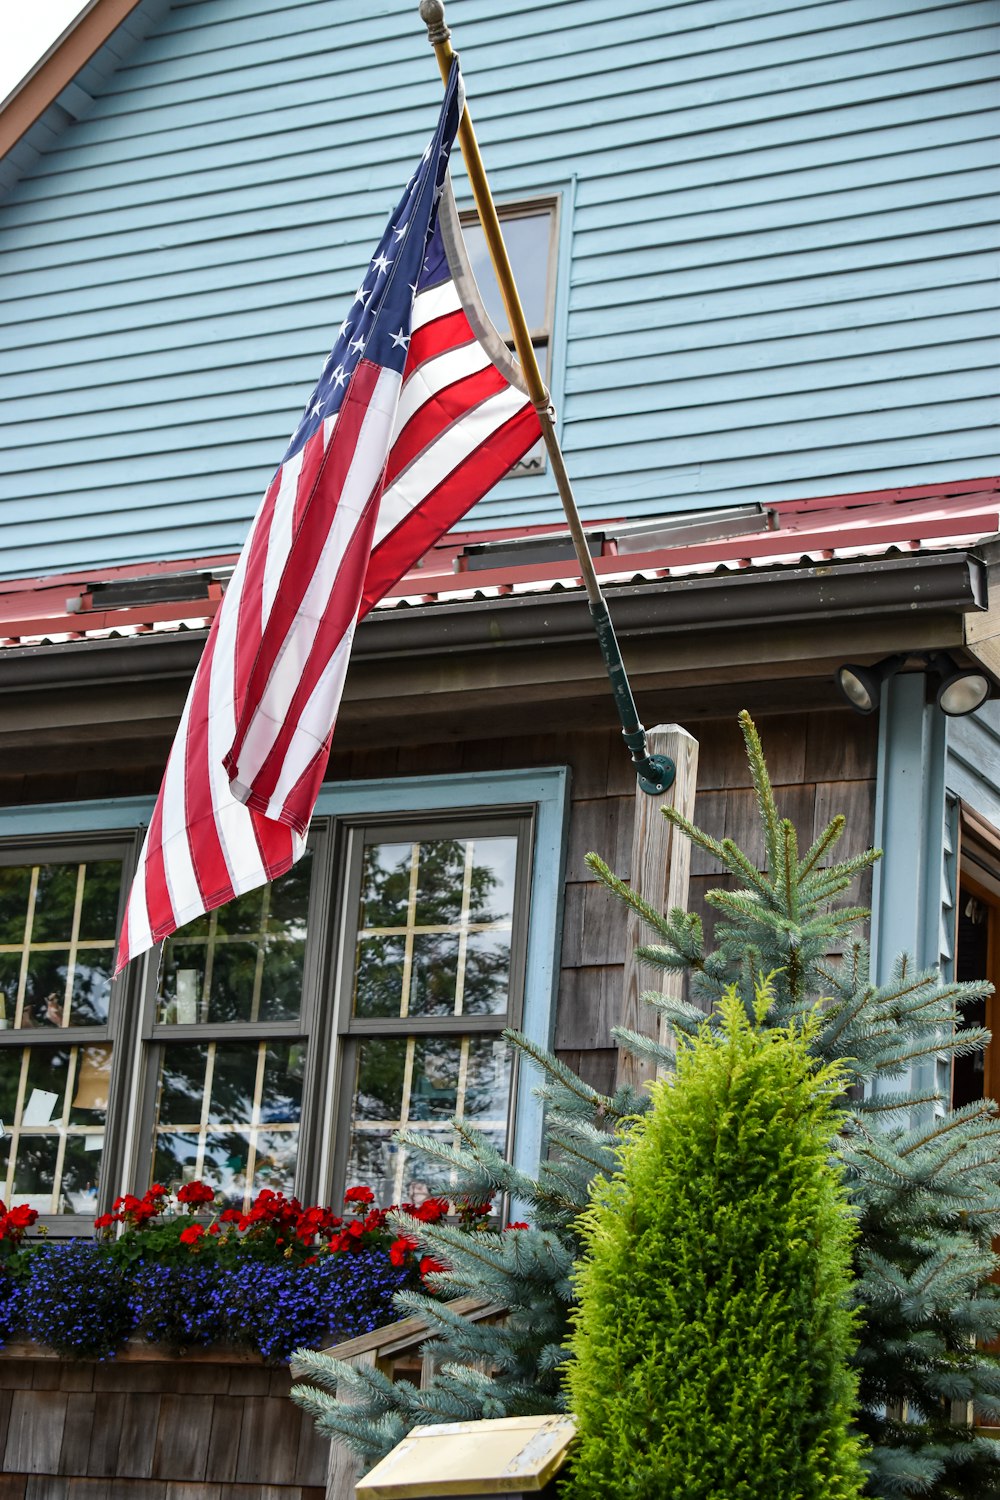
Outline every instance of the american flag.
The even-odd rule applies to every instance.
[[[517,366],[481,308],[463,248],[446,169],[464,102],[457,61],[452,70],[438,127],[388,224],[283,459],[262,500],[193,680],[136,871],[119,942],[116,971],[180,926],[283,873],[300,857],[327,761],[357,621],[539,439],[540,425]]]

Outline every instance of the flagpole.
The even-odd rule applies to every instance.
[[[644,727],[640,721],[608,608],[598,581],[556,431],[554,409],[542,377],[517,289],[467,104],[460,120],[458,135],[477,210],[510,325],[517,354],[530,397],[538,415],[553,474],[566,515],[588,598],[589,606],[622,727],[623,738],[631,756],[640,787],[651,796],[666,791],[674,781],[675,767],[669,757],[649,754]],[[454,54],[441,0],[421,0],[420,11],[446,84]]]

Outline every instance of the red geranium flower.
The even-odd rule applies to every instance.
[[[430,1197],[418,1206],[410,1209],[412,1216],[422,1222],[433,1224],[447,1216],[449,1205],[446,1199]]]
[[[389,1254],[391,1265],[398,1267],[404,1265],[407,1255],[417,1249],[417,1241],[411,1236],[402,1233],[391,1244]]]
[[[424,1255],[419,1262],[419,1274],[423,1278],[430,1274],[447,1271],[448,1267],[442,1262],[430,1255]]]
[[[191,1246],[196,1246],[205,1233],[204,1227],[198,1223],[193,1223],[184,1228],[181,1232],[179,1238],[181,1243]]]
[[[370,1187],[361,1185],[350,1187],[345,1193],[344,1198],[345,1203],[357,1204],[366,1206],[374,1202],[375,1196]]]
[[[505,1226],[507,1230],[526,1230],[530,1227],[528,1223],[522,1222],[510,1222]]]
[[[177,1191],[177,1201],[194,1209],[201,1205],[212,1203],[215,1197],[215,1190],[199,1180],[195,1180],[185,1184]]]

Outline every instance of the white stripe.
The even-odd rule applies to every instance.
[[[333,521],[299,607],[278,652],[268,681],[255,708],[232,776],[236,793],[253,785],[286,718],[315,639],[317,625],[326,611],[346,549],[384,465],[402,378],[396,371],[381,369],[363,420],[352,461],[333,515]],[[325,738],[336,717],[337,701],[330,701]]]
[[[149,830],[147,829],[128,902],[127,939],[127,958],[144,951],[152,945],[152,938],[146,896],[146,871],[149,849]]]
[[[424,325],[440,317],[458,310],[462,305],[454,282],[450,279],[417,294],[414,300],[411,319],[411,334]]]
[[[298,481],[303,459],[304,448],[289,459],[284,467],[274,507],[267,543],[267,554],[261,592],[261,616],[264,624],[269,617],[291,544],[292,525]],[[249,538],[241,555],[246,555],[250,545]]]
[[[219,614],[208,704],[208,771],[216,827],[233,889],[238,893],[265,883],[267,876],[253,829],[251,813],[233,794],[227,773],[222,763],[235,735],[235,651],[241,601],[245,587],[246,561],[250,555],[250,548],[244,548]]]
[[[522,393],[507,387],[473,409],[445,431],[419,455],[384,493],[382,498],[373,549],[415,509],[424,502],[429,494],[465,459],[478,448],[509,419],[525,408],[526,400]]]
[[[267,817],[279,818],[290,794],[328,736],[342,697],[356,625],[355,619],[339,643],[302,711],[282,765],[281,772],[267,810]]]
[[[454,382],[491,366],[489,355],[475,340],[443,352],[420,366],[406,378],[401,394],[392,439],[393,445],[406,424],[429,399]]]
[[[175,923],[180,926],[181,915],[201,899],[188,842],[188,823],[185,790],[185,767],[188,730],[192,699],[204,666],[203,657],[191,686],[167,765],[160,795],[161,819],[161,844],[166,882]]]

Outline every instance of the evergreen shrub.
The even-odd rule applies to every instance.
[[[583,1223],[585,1256],[575,1278],[578,1295],[567,1380],[581,1436],[568,1488],[573,1500],[719,1500],[856,1500],[862,1483],[858,1440],[849,1433],[858,1381],[848,1366],[854,1340],[848,1301],[853,1231],[839,1171],[830,1160],[843,1070],[817,1064],[809,1049],[818,1027],[815,1019],[766,1031],[749,1021],[742,1003],[732,991],[721,1001],[721,1030],[703,1029],[679,1048],[676,1082],[654,1084],[652,1108],[623,1144],[616,1176],[599,1184]],[[773,997],[767,983],[760,985],[756,1021],[762,1021]]]

